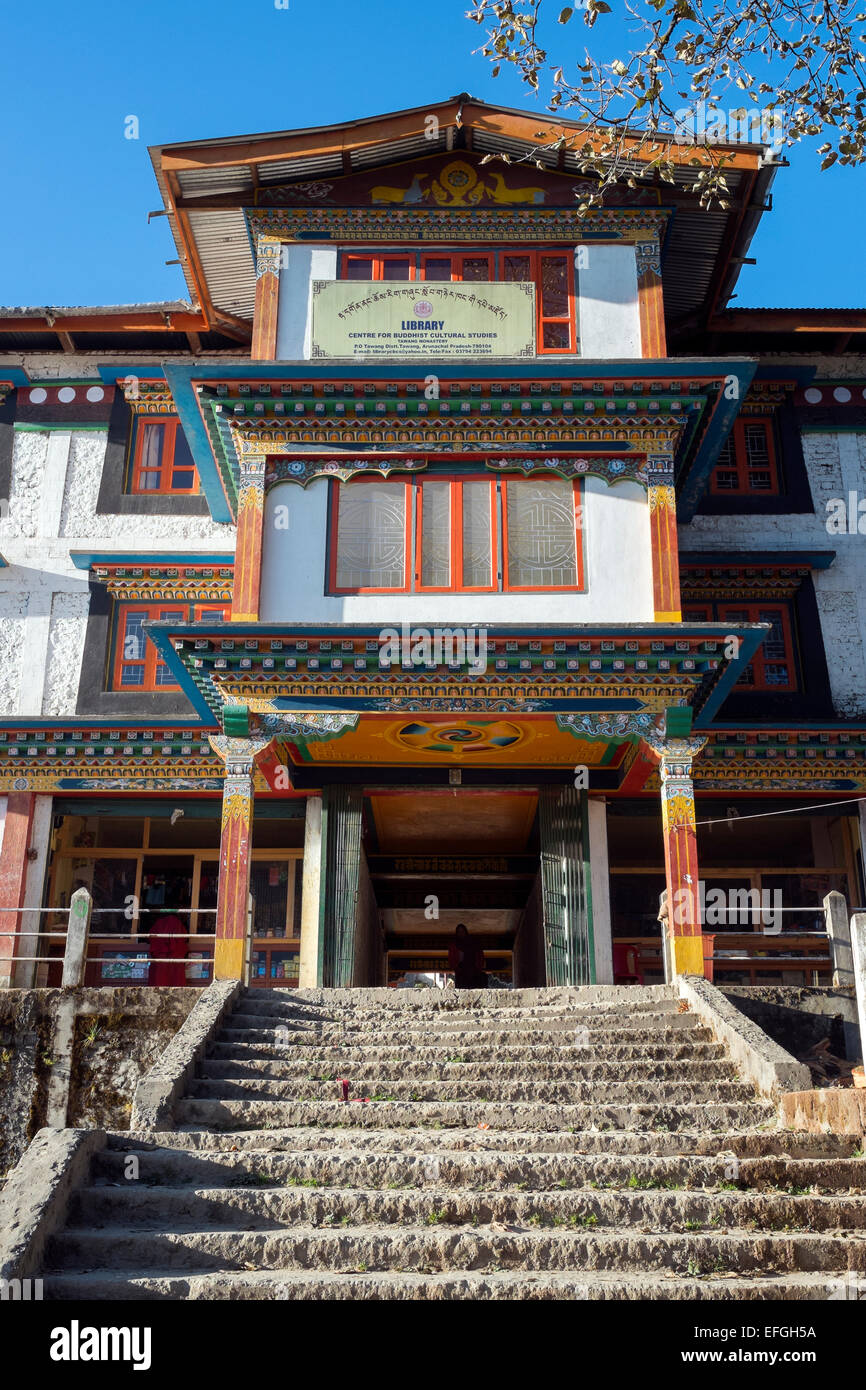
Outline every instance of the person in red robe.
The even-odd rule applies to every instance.
[[[455,988],[487,988],[484,953],[480,946],[471,939],[465,924],[459,923],[456,928],[453,942],[449,949],[448,958],[448,969],[454,972]]]
[[[175,913],[169,912],[156,918],[150,929],[149,953],[152,958],[149,966],[148,985],[169,986],[184,986],[186,982],[186,966],[183,960],[171,960],[178,957],[186,958],[188,946],[187,928]]]

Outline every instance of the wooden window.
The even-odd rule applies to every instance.
[[[491,591],[495,586],[496,525],[495,502],[495,479],[454,479],[430,478],[417,481],[414,486],[416,501],[416,533],[415,582],[418,590],[461,591]]]
[[[728,622],[734,625],[749,623],[768,623],[772,628],[738,680],[735,688],[765,691],[796,691],[797,685],[793,638],[793,620],[790,605],[770,602],[750,604],[717,603],[700,605],[688,604],[683,607],[683,620]]]
[[[189,494],[198,492],[198,477],[191,453],[179,421],[174,418],[158,418],[138,417],[135,430],[132,481],[132,492],[136,494]]]
[[[397,253],[342,253],[341,278],[352,280],[420,280],[428,282],[534,283],[536,288],[536,333],[538,354],[577,352],[574,263],[574,249],[530,250],[522,249],[487,252],[470,250]]]
[[[150,604],[126,603],[116,606],[115,633],[112,689],[146,691],[175,690],[179,688],[166,664],[161,660],[153,643],[147,639],[143,624],[148,621],[172,621],[183,624],[193,621],[227,621],[230,609],[225,605],[213,604],[192,605],[183,602],[175,604]]]
[[[476,478],[438,475],[398,482],[367,479],[334,486],[329,577],[331,593],[395,592],[488,592],[502,590],[560,590],[582,588],[582,549],[579,536],[578,484],[558,478],[526,479]],[[414,566],[408,560],[414,536]],[[502,549],[502,574],[496,560]]]
[[[558,590],[579,588],[581,583],[581,552],[578,539],[577,489],[571,480],[557,478],[507,479],[504,484],[503,513],[504,543],[504,588],[508,590]]]
[[[355,254],[351,253],[343,256],[342,278],[354,281],[406,281],[415,279],[415,253],[403,254],[375,254],[369,253]]]
[[[711,492],[716,495],[745,495],[750,494],[779,495],[779,483],[773,436],[772,421],[768,418],[745,418],[736,421],[720,453],[712,474]]]

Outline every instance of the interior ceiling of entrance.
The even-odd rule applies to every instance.
[[[518,854],[526,850],[537,808],[537,794],[533,792],[477,792],[454,788],[440,793],[418,792],[371,795],[370,800],[379,854],[425,851],[430,854],[481,853]]]
[[[424,908],[384,908],[381,913],[382,922],[387,932],[395,937],[415,936],[452,938],[459,922],[464,923],[473,935],[503,937],[503,942],[510,941],[519,925],[523,909],[478,909],[465,907],[461,909],[440,909],[438,917],[432,920],[426,916]]]

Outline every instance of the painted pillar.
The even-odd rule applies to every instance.
[[[640,241],[635,244],[642,353],[643,358],[661,359],[667,356],[659,241],[656,237],[648,241]]]
[[[260,604],[266,458],[258,455],[242,459],[240,471],[236,544],[232,606],[232,621],[259,622]]]
[[[20,934],[20,954],[25,957],[35,957],[38,953],[38,945],[43,916],[37,909],[41,909],[52,831],[53,797],[49,795],[36,795],[34,799],[29,845],[32,854],[35,850],[35,857],[28,861],[26,875]],[[24,959],[17,965],[15,973],[15,985],[19,988],[33,987],[37,982],[37,961]]]
[[[704,975],[702,926],[700,917],[699,876],[692,767],[694,758],[705,745],[706,739],[698,735],[686,738],[670,738],[658,744],[668,913],[667,917],[668,955],[673,975],[685,974]]]
[[[320,903],[322,883],[322,796],[309,796],[306,801],[300,939],[299,987],[314,989],[320,984],[320,952],[319,945]]]
[[[217,906],[214,951],[214,979],[242,980],[244,976],[247,942],[247,922],[254,795],[253,778],[256,759],[270,745],[271,739],[224,736],[210,736],[210,742],[224,763],[224,775]]]
[[[659,622],[681,621],[681,608],[678,545],[673,463],[673,456],[669,453],[648,456],[647,463],[653,578],[654,621]]]
[[[13,982],[14,960],[19,950],[20,910],[24,903],[28,863],[27,857],[35,798],[32,792],[10,792],[8,798],[2,846],[0,850],[0,947],[0,988],[10,988]]]
[[[607,803],[605,798],[589,797],[587,804],[592,921],[595,959],[595,982],[599,984],[614,984],[612,944],[612,928],[607,828]]]
[[[279,298],[279,283],[282,249],[280,242],[267,238],[260,238],[257,246],[256,265],[256,287],[251,355],[252,361],[274,361],[276,356],[277,328]]]
[[[866,894],[866,800],[861,800],[858,804],[858,816],[860,855],[861,884],[857,895],[859,899],[862,894]],[[862,896],[862,903],[866,908],[866,896]]]

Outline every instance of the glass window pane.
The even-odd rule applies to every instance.
[[[166,426],[164,422],[146,422],[141,426],[142,438],[139,459],[139,487],[143,490],[158,490],[160,486],[160,475],[162,465]]]
[[[399,589],[405,587],[405,485],[401,482],[366,482],[341,486],[339,496],[336,584],[340,588]]]
[[[444,258],[427,258],[424,263],[424,278],[428,281],[439,282],[451,280],[451,260],[449,256]]]
[[[373,280],[373,258],[349,257],[344,264],[344,278],[348,280],[359,281]]]
[[[144,669],[143,664],[135,666],[124,664],[121,667],[120,681],[123,686],[142,686],[144,678]]]
[[[501,277],[504,282],[529,282],[532,278],[530,257],[526,255],[503,255],[501,263]]]
[[[487,256],[481,257],[464,257],[462,265],[462,277],[463,281],[484,282],[489,281],[489,260]]]
[[[193,470],[175,468],[172,470],[171,479],[171,486],[173,490],[189,490],[193,488],[195,475]]]
[[[293,862],[283,860],[270,862],[257,861],[252,864],[250,874],[250,889],[254,904],[254,935],[258,937],[269,936],[282,938],[286,937],[286,920],[289,873],[295,868]]]
[[[541,261],[540,290],[541,294],[541,315],[543,319],[568,317],[569,311],[568,284],[568,259],[564,256],[542,256]]]
[[[425,587],[448,587],[451,582],[451,507],[450,502],[451,486],[449,482],[424,480],[422,484],[421,584]]]
[[[577,583],[576,544],[573,485],[568,479],[527,480],[507,481],[508,568],[509,586],[517,588],[549,587],[554,588],[573,586]]]
[[[542,335],[543,347],[548,350],[567,350],[571,347],[570,326],[566,323],[544,323]]]
[[[487,481],[463,482],[462,493],[462,534],[463,566],[462,583],[464,587],[485,587],[491,585],[492,567],[491,484]]]
[[[388,258],[383,261],[383,281],[408,281],[410,277],[410,258]]]
[[[147,613],[139,610],[127,611],[124,624],[122,656],[125,661],[134,661],[143,659],[145,652],[145,640],[142,626]]]

